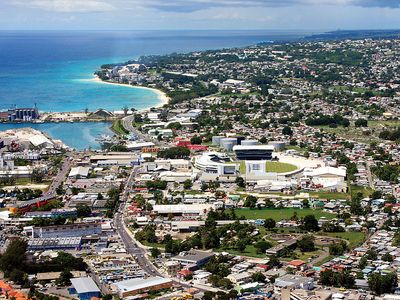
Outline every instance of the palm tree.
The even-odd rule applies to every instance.
[[[129,110],[127,106],[126,105],[122,108],[124,112],[124,116],[127,116],[128,110]]]

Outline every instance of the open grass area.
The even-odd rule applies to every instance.
[[[364,242],[366,238],[366,234],[363,232],[354,232],[348,231],[350,232],[345,232],[331,233],[321,232],[317,234],[322,235],[324,235],[343,239],[348,241],[349,242],[349,246],[351,249],[355,248],[359,246]]]
[[[218,248],[214,249],[214,251],[219,252],[227,252],[233,255],[244,256],[254,257],[259,258],[265,258],[266,256],[266,254],[262,253],[257,253],[255,247],[252,245],[247,245],[244,251],[242,252],[237,250],[231,249],[226,249]]]
[[[123,135],[129,134],[129,131],[124,128],[122,124],[122,120],[118,119],[119,120],[115,120],[112,125],[112,128],[111,128],[116,134]]]
[[[267,162],[266,165],[266,171],[268,172],[285,173],[294,171],[298,169],[297,166],[288,163],[276,162]]]
[[[287,262],[291,261],[295,259],[302,260],[306,262],[310,259],[313,258],[320,256],[324,251],[325,250],[319,249],[318,248],[314,251],[308,252],[301,252],[301,251],[297,249],[291,252],[291,253],[290,257],[280,257],[280,260],[283,261],[287,261]]]
[[[378,128],[387,127],[391,127],[395,128],[396,127],[400,127],[400,121],[398,120],[372,120],[368,121],[368,127],[371,128]]]
[[[346,193],[336,192],[330,192],[321,191],[317,192],[311,192],[309,193],[311,197],[317,198],[320,199],[326,199],[330,200],[335,199],[333,200],[340,199],[349,199],[350,195]]]
[[[266,162],[266,170],[267,172],[284,173],[291,172],[296,170],[299,168],[296,166],[288,163],[276,162]],[[245,175],[246,171],[245,161],[240,161],[240,173]]]
[[[250,209],[245,208],[241,209],[234,210],[239,217],[243,216],[247,219],[264,219],[271,218],[277,221],[290,219],[294,214],[296,212],[299,218],[303,217],[307,215],[314,215],[318,219],[324,217],[328,219],[332,219],[337,216],[334,214],[328,213],[318,209],[295,209],[291,208],[273,209]]]
[[[371,188],[367,187],[356,186],[354,185],[350,185],[350,193],[353,198],[359,192],[363,194],[363,197],[370,197],[368,196],[372,195],[373,191]]]

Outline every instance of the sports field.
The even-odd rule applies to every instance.
[[[268,172],[281,173],[285,173],[294,171],[298,169],[298,167],[292,164],[279,162],[266,162],[266,171]],[[246,162],[242,161],[240,163],[240,173],[244,174],[246,172],[246,168],[245,163]]]
[[[266,165],[266,171],[268,172],[285,173],[294,171],[298,169],[296,166],[288,163],[276,162],[267,162]]]

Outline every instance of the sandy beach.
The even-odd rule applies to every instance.
[[[155,92],[160,100],[160,102],[158,105],[152,106],[153,107],[158,108],[163,106],[168,103],[170,99],[163,91],[153,88],[125,84],[110,82],[101,80],[98,76],[93,77],[95,78],[89,80],[98,83],[106,84],[117,85],[125,87],[140,89],[146,89]],[[150,106],[149,108],[141,110],[142,111],[147,111],[151,108]]]

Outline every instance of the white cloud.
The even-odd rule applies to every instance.
[[[13,2],[14,4],[36,8],[48,11],[61,12],[73,12],[78,13],[99,12],[103,12],[110,11],[115,9],[115,7],[107,2],[94,0],[34,0],[22,1],[18,0]]]

